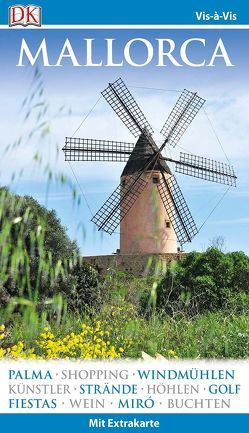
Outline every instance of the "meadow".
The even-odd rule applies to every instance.
[[[103,319],[103,322],[93,319],[93,315],[74,315],[68,314],[64,322],[60,324],[50,323],[44,326],[41,322],[30,340],[29,331],[22,317],[14,317],[14,323],[7,325],[5,329],[1,327],[1,340],[0,357],[32,359],[78,358],[85,359],[106,359],[127,358],[134,359],[141,358],[142,351],[155,358],[159,354],[170,359],[191,359],[212,358],[223,359],[227,358],[244,359],[248,358],[249,352],[249,315],[227,315],[223,313],[210,313],[191,319],[173,319],[163,316],[155,315],[148,320],[141,317],[128,317],[127,312],[119,308],[111,308],[113,315],[100,314],[96,319]]]
[[[5,204],[2,216],[9,207],[7,222],[14,224],[3,240],[5,230],[2,230],[1,255],[1,279],[5,283],[0,287],[0,358],[49,359],[68,358],[94,359],[141,358],[143,352],[155,357],[159,354],[169,359],[186,358],[249,358],[249,295],[248,290],[249,258],[243,252],[225,253],[213,246],[203,253],[192,252],[179,262],[172,262],[163,273],[157,268],[157,275],[137,276],[112,269],[101,275],[81,258],[76,244],[72,243],[54,212],[49,212],[29,197],[18,197],[3,189],[2,194]],[[16,208],[20,214],[27,212],[27,202],[30,207],[29,218],[16,217]],[[40,221],[42,215],[46,220],[47,226]],[[37,217],[39,222],[39,230],[36,226]],[[9,212],[15,213],[11,218]]]

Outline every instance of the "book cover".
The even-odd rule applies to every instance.
[[[248,62],[249,17],[246,5],[238,4],[162,4],[95,4],[50,4],[41,0],[38,4],[1,2],[0,44],[1,107],[0,264],[0,421],[4,431],[73,431],[77,432],[146,430],[153,431],[232,431],[236,428],[246,429],[248,424],[249,287],[248,212]]]

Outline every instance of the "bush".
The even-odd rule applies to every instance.
[[[47,296],[57,275],[62,271],[62,265],[66,263],[69,259],[78,253],[77,245],[70,240],[56,215],[55,210],[49,211],[35,200],[31,197],[27,196],[22,197],[11,193],[6,189],[2,189],[0,193],[0,211],[1,251],[0,250],[1,264],[1,273],[0,277],[2,285],[10,296],[33,296],[39,287],[39,296]]]
[[[238,294],[248,293],[249,289],[249,257],[242,252],[224,253],[216,248],[209,248],[206,252],[202,253],[193,252],[188,254],[184,259],[175,265],[174,271],[169,267],[165,276],[158,288],[157,295],[157,308],[162,309],[171,315],[176,314],[186,314],[191,316],[210,311],[216,311],[233,307],[236,311],[242,309],[242,299],[244,309],[248,299]]]
[[[234,252],[227,254],[227,255],[232,262],[233,264],[233,272],[231,278],[231,286],[233,287],[234,291],[238,291],[249,293],[249,257],[243,252],[238,251],[240,252]]]
[[[22,197],[11,193],[3,187],[0,191],[0,299],[0,305],[6,305],[11,297],[24,297],[41,304],[47,298],[59,293],[63,294],[67,300],[70,308],[76,310],[84,309],[86,306],[97,307],[100,301],[100,291],[97,272],[81,261],[77,244],[69,239],[65,229],[62,225],[54,210],[48,210],[31,197],[27,196]]]
[[[92,308],[98,310],[102,304],[104,300],[104,296],[102,296],[102,292],[101,287],[99,280],[98,272],[88,264],[79,258],[72,268],[69,272],[66,278],[58,280],[57,287],[58,292],[62,293],[68,304],[69,310],[77,312],[81,312],[87,309]]]

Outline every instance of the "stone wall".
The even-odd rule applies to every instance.
[[[142,275],[158,273],[164,273],[168,263],[174,260],[179,260],[185,256],[185,253],[178,253],[174,254],[136,254],[138,255],[128,254],[123,255],[121,254],[106,255],[100,256],[94,256],[84,257],[85,260],[94,267],[97,267],[101,273],[105,273],[109,269],[115,269],[124,271],[129,272],[135,275]]]

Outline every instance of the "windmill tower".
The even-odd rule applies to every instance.
[[[103,96],[137,140],[136,144],[124,142],[67,137],[63,149],[66,161],[99,161],[126,162],[119,185],[93,217],[91,221],[96,224],[99,230],[103,230],[111,235],[120,226],[120,254],[154,254],[175,253],[177,249],[177,242],[181,245],[192,240],[198,230],[175,176],[169,168],[168,163],[173,163],[176,172],[206,180],[236,187],[236,176],[232,166],[196,155],[180,152],[180,159],[173,159],[162,155],[163,149],[167,146],[175,147],[188,127],[206,101],[196,94],[185,89],[181,94],[161,130],[163,141],[158,147],[153,138],[153,130],[143,113],[123,81],[119,78],[102,92]]]
[[[160,196],[157,186],[163,180],[161,170],[167,180],[172,174],[165,160],[160,162],[156,160],[155,162],[148,166],[141,178],[147,185],[139,195],[130,210],[120,222],[120,254],[152,254],[177,253],[177,240],[175,232],[166,209]],[[149,157],[153,156],[153,151],[146,135],[141,134],[121,175],[121,196],[123,192],[122,189],[129,183],[133,176],[137,176],[146,164]],[[133,194],[133,190],[131,192],[127,194]],[[122,212],[122,202],[121,204],[121,214]]]

